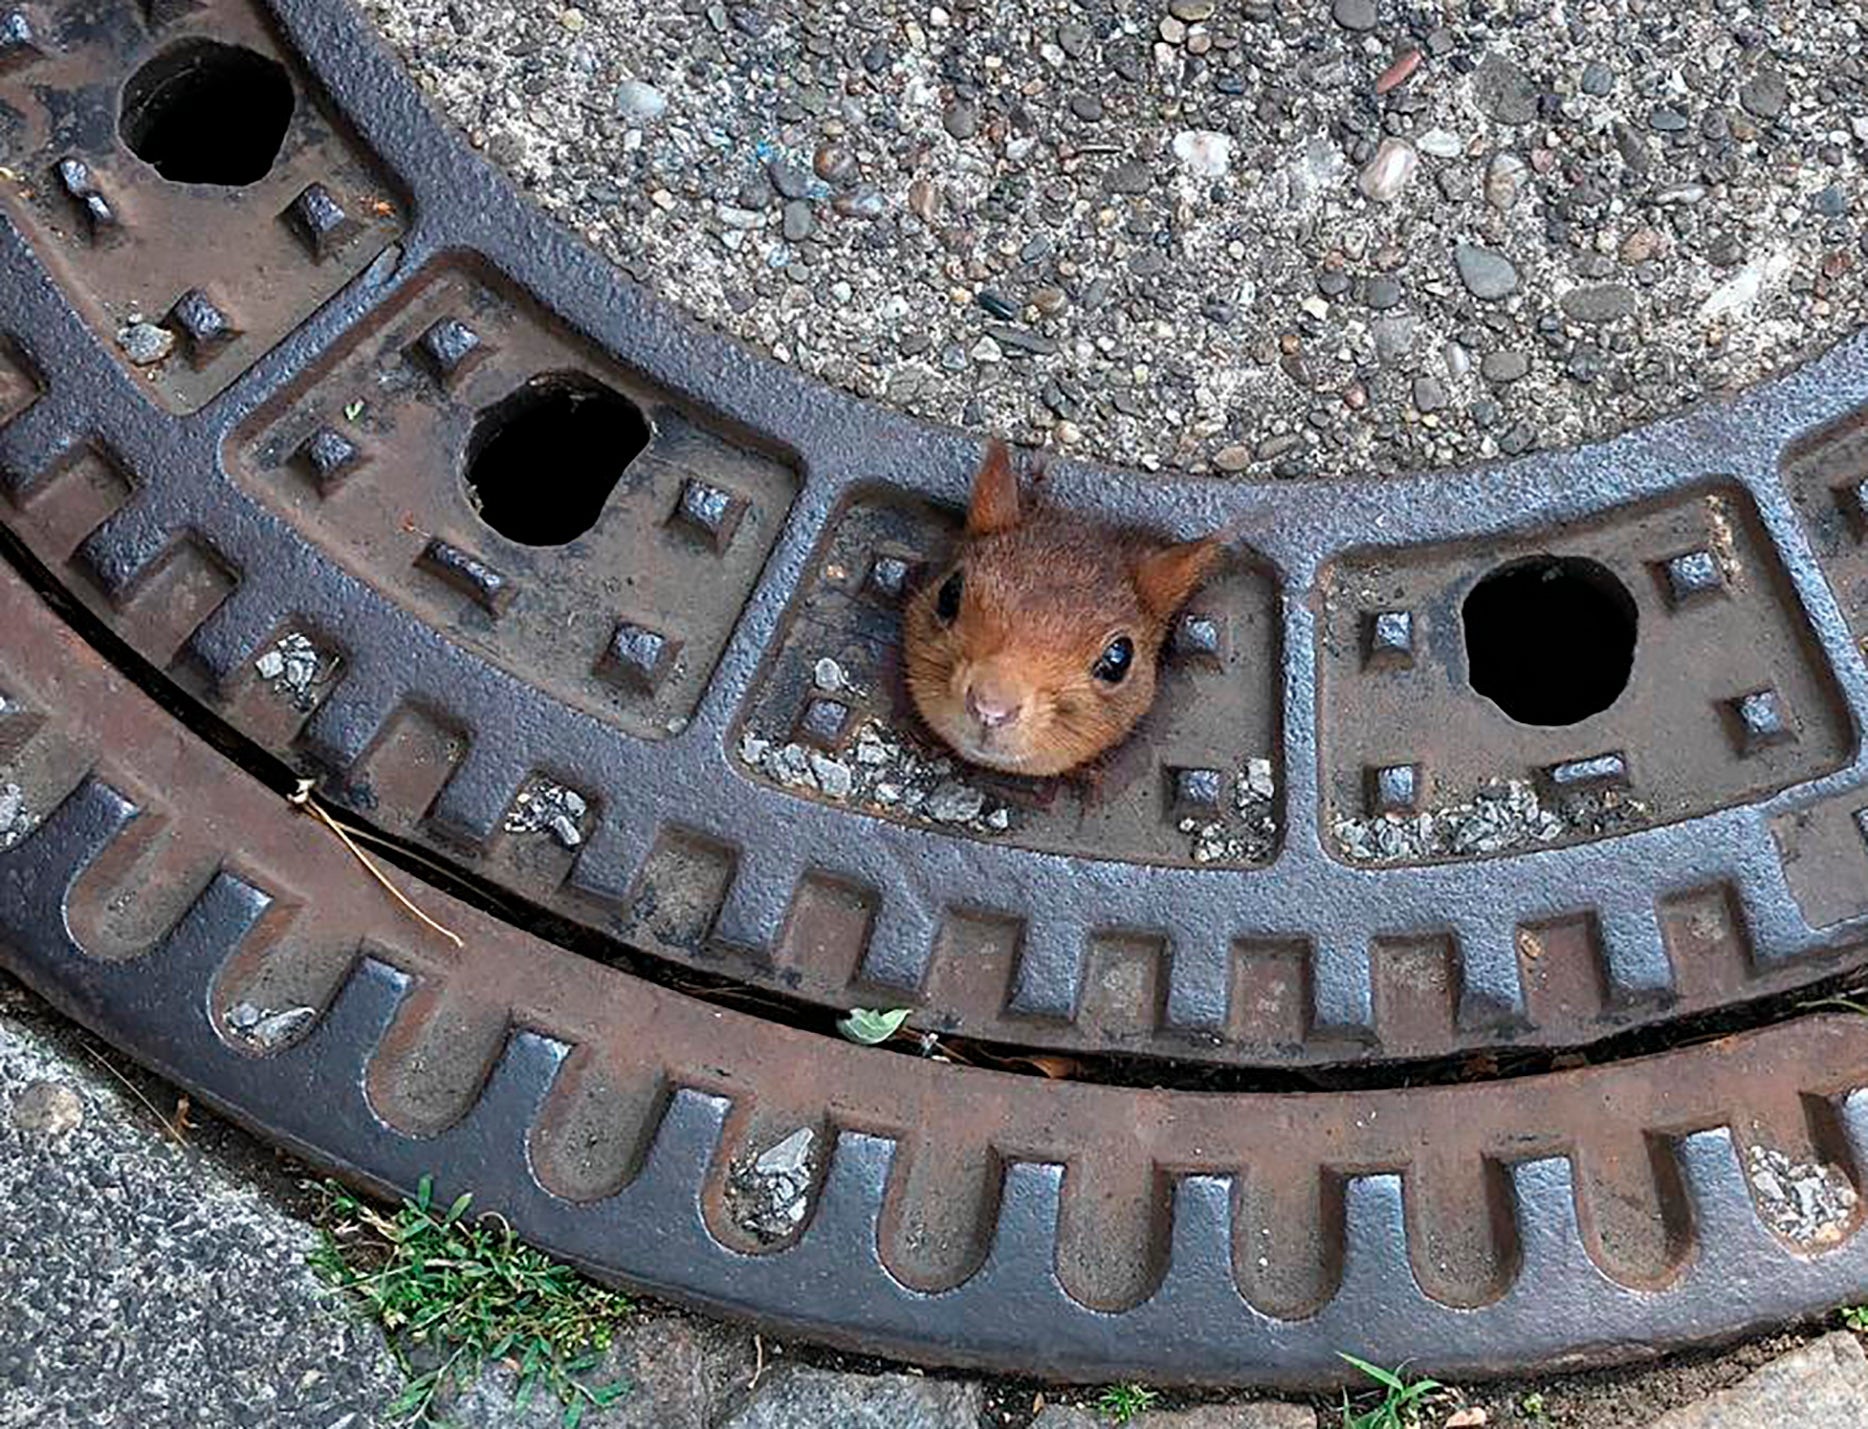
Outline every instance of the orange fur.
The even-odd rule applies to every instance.
[[[1223,554],[1217,538],[1170,544],[1146,533],[1110,527],[1043,503],[1023,511],[1017,481],[1003,444],[994,441],[973,484],[965,534],[953,561],[936,571],[910,602],[905,616],[904,663],[909,694],[928,726],[966,761],[1029,777],[1055,775],[1080,767],[1121,742],[1154,701],[1158,655],[1175,613]],[[1118,637],[1133,647],[1125,678],[1114,684],[1097,678],[1092,669]],[[969,709],[968,692],[989,704],[1016,706],[1017,718],[1002,727],[989,727]],[[942,587],[956,570],[963,580],[958,610],[951,623],[938,614]]]

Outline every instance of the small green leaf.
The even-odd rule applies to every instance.
[[[876,1045],[886,1041],[904,1024],[913,1009],[905,1008],[879,1010],[856,1008],[836,1024],[838,1032],[847,1039],[863,1045]]]
[[[463,1192],[451,1205],[444,1218],[445,1222],[451,1223],[460,1219],[472,1201],[472,1192]]]
[[[343,410],[346,420],[355,423],[365,410],[365,403],[360,399],[356,399],[347,404]]]
[[[1344,1352],[1338,1352],[1340,1358],[1346,1361],[1366,1375],[1391,1390],[1404,1390],[1405,1384],[1399,1377],[1391,1372],[1369,1362]]]
[[[582,1420],[586,1403],[582,1398],[574,1398],[567,1405],[561,1421],[563,1429],[577,1429]]]
[[[428,1210],[432,1200],[433,1188],[433,1178],[429,1175],[423,1175],[418,1181],[417,1192],[415,1204],[418,1209],[424,1211]]]

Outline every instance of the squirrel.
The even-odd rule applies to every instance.
[[[1079,769],[1123,741],[1154,702],[1159,653],[1177,612],[1218,562],[1223,548],[1221,535],[1176,543],[1036,501],[1026,510],[1005,443],[993,440],[973,481],[962,538],[952,561],[918,589],[905,611],[903,651],[907,689],[923,721],[963,760],[992,769],[1025,776],[1052,776]]]

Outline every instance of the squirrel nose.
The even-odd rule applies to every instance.
[[[996,691],[983,693],[976,685],[968,688],[965,699],[967,713],[988,730],[1015,724],[1021,711],[1021,703]]]

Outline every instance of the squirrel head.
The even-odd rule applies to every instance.
[[[1216,564],[1223,548],[1217,537],[1174,543],[1023,499],[1004,444],[994,441],[973,483],[963,537],[951,562],[936,570],[910,601],[905,618],[904,661],[909,692],[924,721],[965,761],[1030,777],[1063,774],[1096,758],[1124,738],[1154,702],[1159,654],[1176,612]]]

